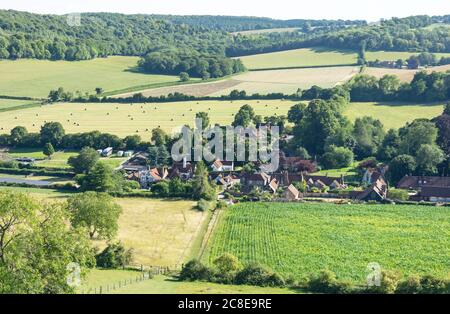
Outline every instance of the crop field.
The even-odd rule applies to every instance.
[[[294,102],[290,101],[274,100],[264,101],[223,101],[183,102],[151,104],[95,104],[61,103],[17,111],[0,113],[0,133],[7,133],[17,125],[23,125],[31,132],[39,132],[40,128],[45,122],[54,121],[61,122],[67,133],[89,132],[95,130],[112,133],[122,137],[132,134],[138,134],[144,139],[150,139],[151,130],[159,126],[167,132],[178,131],[185,124],[193,125],[196,113],[202,111],[208,112],[212,123],[229,124],[241,106],[248,104],[254,107],[256,113],[264,116],[276,114],[285,115]]]
[[[37,106],[39,106],[39,103],[35,101],[27,100],[16,100],[4,99],[0,99],[0,113],[2,112],[20,110]]]
[[[190,85],[182,85],[151,89],[140,91],[146,96],[159,96],[177,92],[194,96],[218,96],[227,95],[233,90],[245,90],[248,94],[261,93],[259,94],[278,93],[292,94],[296,92],[298,88],[307,89],[314,85],[327,88],[344,83],[359,73],[359,67],[346,66],[344,67],[335,67],[315,68],[293,69],[275,70],[253,71],[234,76],[228,79],[215,82],[194,84]],[[115,96],[132,96],[135,92],[124,94]]]
[[[46,98],[50,90],[62,87],[66,90],[74,92],[79,91],[93,93],[95,88],[100,87],[107,91],[112,91],[137,86],[164,83],[176,82],[180,79],[175,76],[159,75],[152,75],[135,72],[134,69],[137,65],[138,57],[128,57],[116,56],[107,58],[98,58],[93,60],[72,62],[66,61],[51,61],[24,59],[15,61],[7,60],[0,61],[0,95],[17,96],[23,96],[41,98]]]
[[[386,103],[367,102],[363,103],[351,103],[346,110],[345,115],[352,121],[359,117],[368,116],[378,119],[382,122],[386,130],[392,128],[396,129],[404,126],[406,122],[410,122],[419,118],[426,118],[430,119],[442,114],[443,110],[443,103],[425,104],[394,103]]]
[[[101,286],[103,287],[103,293],[118,294],[211,294],[287,294],[298,293],[298,291],[285,288],[257,287],[253,286],[233,285],[226,285],[203,282],[180,282],[171,277],[157,276],[151,279],[136,283],[129,284],[118,289],[118,282],[133,279],[141,275],[139,272],[126,270],[107,270],[93,269],[88,272],[86,278],[78,289],[78,293],[92,293]],[[106,285],[113,286],[115,283],[116,290],[105,291]]]
[[[252,70],[257,69],[273,69],[280,68],[303,67],[325,66],[342,65],[354,65],[357,61],[357,55],[354,51],[330,50],[331,49],[316,47],[318,48],[307,48],[277,52],[239,57],[247,68]]]
[[[203,257],[207,262],[211,262],[225,252],[229,252],[245,262],[257,262],[267,266],[284,275],[300,278],[327,268],[335,272],[340,278],[362,283],[368,274],[367,265],[373,262],[380,264],[381,268],[399,271],[405,275],[418,274],[432,274],[442,277],[450,276],[450,208],[440,207],[390,205],[340,205],[320,203],[246,203],[229,208],[225,211],[209,245],[209,252]]]

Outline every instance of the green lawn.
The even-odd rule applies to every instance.
[[[399,205],[341,205],[321,203],[243,203],[226,209],[209,245],[208,253],[204,257],[205,262],[210,262],[227,251],[245,262],[258,262],[267,266],[287,277],[301,278],[324,269],[332,270],[341,278],[364,284],[367,273],[367,265],[373,262],[378,263],[382,269],[396,270],[406,276],[413,274],[432,274],[442,277],[450,276],[450,207],[411,206]]]
[[[410,122],[419,118],[426,118],[430,119],[442,114],[443,110],[443,104],[417,104],[395,103],[380,103],[369,102],[365,103],[351,103],[344,114],[352,121],[359,117],[368,116],[378,119],[383,123],[385,129],[394,128],[399,128],[405,125],[406,122]]]
[[[139,272],[118,270],[97,270],[89,270],[86,280],[78,290],[79,293],[94,293],[95,287],[98,294],[101,285],[103,293],[107,293],[107,286],[111,287],[115,284],[116,290],[109,290],[109,293],[120,294],[291,294],[297,292],[293,290],[277,288],[267,288],[248,286],[226,285],[202,282],[180,282],[172,278],[163,276],[156,276],[152,279],[139,282],[134,282],[118,289],[119,282],[129,281],[131,279],[135,281],[136,277],[141,275]]]
[[[340,50],[338,51],[318,47],[320,48],[307,48],[269,53],[240,57],[244,64],[249,69],[256,69],[302,67],[320,66],[347,65],[351,65],[356,64],[357,56],[355,52],[349,51],[344,51]]]
[[[131,57],[115,56],[107,58],[99,58],[87,61],[54,61],[25,59],[13,61],[9,60],[0,60],[0,95],[37,97],[42,98],[48,97],[49,90],[64,86],[65,90],[74,92],[78,91],[93,93],[96,87],[101,87],[107,92],[136,86],[172,82],[176,82],[180,80],[177,76],[153,75],[138,73],[132,70],[137,66],[138,57]]]

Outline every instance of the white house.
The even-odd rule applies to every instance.
[[[212,171],[217,172],[234,171],[234,161],[223,161],[216,159],[212,165],[211,164]]]

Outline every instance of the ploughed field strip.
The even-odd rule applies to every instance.
[[[363,283],[368,274],[367,265],[372,262],[379,263],[382,269],[397,270],[405,275],[418,274],[432,274],[445,278],[450,272],[449,252],[450,242],[450,209],[445,207],[410,206],[394,205],[340,205],[320,203],[242,203],[226,210],[214,234],[204,257],[205,261],[210,263],[227,251],[236,256],[243,262],[257,262],[267,266],[287,277],[301,278],[324,269],[332,270],[341,278]]]

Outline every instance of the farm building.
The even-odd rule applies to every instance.
[[[113,152],[113,148],[112,147],[108,147],[104,149],[103,149],[101,154],[103,157],[107,157],[111,156]]]
[[[234,161],[222,161],[218,159],[214,161],[214,162],[211,166],[212,171],[217,172],[223,172],[234,171]]]
[[[450,203],[450,187],[423,187],[419,193],[418,194],[411,197],[411,200],[420,201],[427,201],[437,203]]]
[[[289,201],[294,201],[299,199],[303,196],[301,194],[294,185],[290,184],[286,189],[284,193],[284,198]]]
[[[399,189],[403,189],[418,190],[425,187],[450,187],[450,177],[425,176],[405,176],[398,182],[397,187]]]

